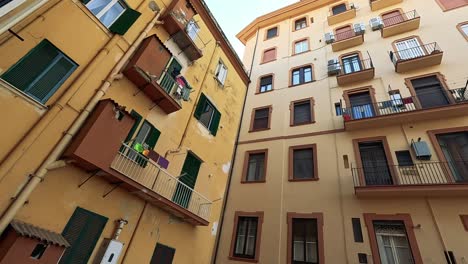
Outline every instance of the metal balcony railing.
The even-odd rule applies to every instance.
[[[144,186],[150,190],[163,197],[175,204],[208,221],[209,219],[212,202],[207,198],[182,182],[177,177],[172,175],[150,159],[139,153],[127,144],[123,144],[118,154],[112,163],[111,168],[132,180]]]
[[[343,117],[346,121],[371,118],[378,116],[382,116],[403,113],[423,109],[430,109],[424,102],[424,98],[415,96],[413,97],[406,97],[379,102],[359,105],[354,105],[347,108],[342,108]],[[447,98],[447,105],[450,105],[462,103],[468,103],[468,91],[467,86],[463,88],[454,89],[446,91],[447,96],[451,97],[452,101]],[[439,107],[442,105],[436,105],[433,107]],[[422,108],[421,104],[426,106]]]
[[[376,186],[396,186],[419,185],[433,185],[468,184],[468,161],[456,161],[452,162],[429,162],[414,164],[410,164],[406,166],[400,165],[394,165],[384,164],[373,166],[366,166],[358,168],[352,166],[352,174],[355,187]]]
[[[393,16],[382,19],[383,25],[384,28],[405,22],[409,20],[415,19],[420,17],[416,11],[417,10],[414,10],[404,13],[397,14]]]
[[[161,87],[166,92],[172,97],[178,101],[183,100],[181,99],[188,100],[191,90],[191,88],[186,85],[182,82],[179,82],[174,78],[172,76],[169,72],[165,71],[164,71],[161,76],[161,77],[157,82]]]
[[[442,51],[436,42],[433,42],[433,43],[421,45],[406,49],[399,50],[395,52],[391,51],[389,53],[390,58],[394,65],[402,61],[418,58],[419,58],[442,52]]]
[[[336,70],[335,74],[337,73],[338,77],[344,75],[349,74],[356,73],[374,68],[374,66],[371,58],[369,57],[368,59],[360,60],[347,60],[345,59],[340,62],[327,65],[330,72],[334,70]]]
[[[350,30],[338,33],[335,34],[335,36],[336,42],[343,41],[347,39],[353,38],[354,37],[359,35],[352,29]],[[361,33],[360,35],[362,35]]]

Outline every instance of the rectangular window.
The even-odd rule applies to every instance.
[[[358,54],[354,54],[341,58],[342,63],[343,67],[343,70],[345,74],[348,74],[361,71],[362,69],[362,64],[360,58]]]
[[[291,258],[292,264],[319,264],[318,229],[317,219],[313,219],[309,218],[305,219],[297,218],[292,218],[292,251]]]
[[[342,13],[347,11],[347,8],[345,3],[342,3],[342,4],[335,6],[332,8],[332,14],[335,15]]]
[[[271,28],[267,30],[266,39],[270,39],[275,37],[278,36],[278,27],[273,27],[275,28]]]
[[[457,26],[458,29],[465,39],[468,41],[468,21],[464,21],[466,22],[459,23]]]
[[[361,165],[362,163],[362,170],[365,182],[367,186],[376,185],[393,185],[393,180],[390,168],[391,163],[388,162],[384,140],[384,139],[376,141],[366,141],[358,142],[357,146],[359,150]]]
[[[306,99],[308,100],[304,100],[293,102],[292,105],[292,110],[291,125],[296,125],[309,124],[313,122],[313,111],[311,101],[313,100],[309,99]]]
[[[408,39],[396,42],[395,45],[397,50],[398,56],[400,60],[406,60],[425,56],[426,55],[425,50],[422,46],[418,39],[419,38],[412,38]]]
[[[1,78],[25,94],[31,97],[41,103],[46,103],[47,101],[70,76],[76,69],[79,66],[51,43],[47,40],[43,40],[34,48],[3,74]]]
[[[60,264],[73,263],[87,263],[108,220],[108,218],[82,208],[77,207],[64,229],[62,234],[67,241],[71,244],[71,247],[67,248],[59,262]]]
[[[354,239],[355,242],[362,243],[363,241],[362,229],[361,224],[360,218],[352,218],[352,223]]]
[[[395,152],[397,159],[399,167],[400,166],[414,166],[414,164],[411,156],[410,151],[406,150],[404,151],[397,151]]]
[[[316,144],[310,144],[312,145],[296,146],[290,147],[289,152],[289,180],[291,181],[318,180],[317,157]]]
[[[215,75],[217,80],[223,85],[225,84],[225,81],[227,77],[228,71],[228,70],[224,63],[220,60],[218,63],[218,66],[217,66]]]
[[[263,108],[254,109],[253,112],[253,118],[252,122],[251,131],[256,131],[269,129],[270,127],[270,115],[271,107],[265,107]]]
[[[465,0],[436,0],[444,11],[446,11],[454,9],[468,5],[468,2]]]
[[[259,217],[250,217],[240,216],[238,219],[235,240],[235,246],[233,256],[241,258],[254,259],[256,254],[256,245],[257,239],[258,225]]]
[[[267,75],[269,76],[264,76],[260,78],[259,94],[260,93],[262,93],[270,91],[273,89],[273,75]]]
[[[306,38],[305,40],[300,40],[302,41],[295,42],[294,49],[294,53],[297,54],[309,51],[309,42]]]
[[[373,221],[373,225],[377,241],[380,259],[383,263],[414,263],[414,259],[411,250],[407,236],[405,225],[403,221]]]
[[[311,82],[313,81],[312,72],[312,66],[307,66],[303,67],[295,69],[292,70],[291,83],[292,86]]]
[[[194,117],[201,123],[210,131],[213,136],[216,136],[220,122],[221,114],[216,108],[208,99],[202,92],[194,114]]]
[[[306,18],[302,18],[295,21],[295,30],[299,30],[307,27],[307,20]]]
[[[342,116],[343,112],[343,110],[341,106],[341,103],[335,103],[334,106],[335,106],[335,110],[336,116]]]
[[[246,182],[262,182],[265,180],[266,172],[267,150],[260,150],[256,151],[250,151],[246,153],[246,160],[244,180]]]
[[[264,51],[262,59],[262,63],[265,63],[270,62],[276,60],[276,48],[272,48]]]
[[[194,42],[197,41],[198,35],[199,30],[200,32],[200,28],[196,22],[192,20],[190,20],[187,25],[187,27],[186,29],[189,36]]]
[[[159,243],[157,243],[151,259],[150,264],[172,264],[175,253],[175,249]]]

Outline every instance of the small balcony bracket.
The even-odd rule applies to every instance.
[[[120,182],[112,184],[114,185],[111,189],[102,196],[104,198],[114,191],[116,189],[122,184],[123,184],[123,182]]]
[[[96,170],[94,171],[93,171],[89,177],[77,186],[79,187],[77,188],[80,188],[92,178],[97,175],[97,173],[101,170]]]

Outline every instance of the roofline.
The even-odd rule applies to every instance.
[[[289,5],[279,9],[256,18],[256,19],[249,24],[235,36],[245,45],[248,40],[253,37],[258,29],[266,27],[284,20],[293,17],[297,16],[302,14],[319,8],[325,5],[335,2],[340,0],[300,0],[299,2]]]
[[[218,41],[222,49],[233,65],[236,71],[246,86],[247,86],[250,81],[249,77],[246,72],[244,68],[243,64],[241,60],[238,56],[225,34],[218,23],[208,7],[204,0],[190,0],[190,2],[194,7],[196,11],[202,18],[204,22],[217,41]]]

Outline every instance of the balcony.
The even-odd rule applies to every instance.
[[[364,34],[356,34],[355,30],[349,30],[349,31],[338,33],[335,36],[336,41],[332,43],[332,50],[335,52],[350,48],[356,46],[361,45],[364,41]]]
[[[370,0],[370,2],[371,10],[374,11],[385,8],[386,7],[397,4],[403,2],[403,0]]]
[[[356,17],[356,9],[352,6],[345,11],[341,13],[337,14],[333,14],[331,12],[327,18],[328,24],[330,26]]]
[[[348,107],[342,110],[346,130],[349,131],[364,129],[369,129],[387,126],[427,120],[436,119],[442,119],[451,117],[464,116],[468,111],[468,82],[466,87],[445,91],[447,98],[447,103],[443,105],[428,107],[425,103],[423,99],[416,96],[373,103]]]
[[[395,71],[399,73],[403,73],[418,69],[438,65],[442,62],[443,52],[435,41],[434,43],[426,44],[405,49],[403,49],[395,52],[389,51],[390,58],[395,67]]]
[[[126,112],[124,107],[119,106],[114,102],[108,99],[100,102],[65,152],[63,158],[73,161],[74,165],[90,173],[90,177],[82,182],[81,187],[91,178],[95,176],[105,179],[114,186],[109,190],[103,190],[105,197],[116,188],[120,187],[158,207],[193,225],[208,225],[211,207],[211,201],[183,183],[176,177],[167,172],[163,167],[167,167],[167,161],[157,155],[154,151],[150,151],[148,157],[144,156],[128,145],[122,144],[133,125],[135,121],[130,114]]]
[[[382,19],[383,25],[381,30],[381,34],[384,38],[411,31],[419,28],[420,24],[420,17],[414,9],[413,11],[407,12],[403,14],[399,14],[389,17]]]
[[[367,59],[361,60],[355,59],[357,60],[349,60],[349,61],[342,59],[342,61],[337,63],[335,66],[331,65],[327,66],[330,68],[337,68],[337,82],[339,86],[343,86],[368,80],[373,79],[375,75],[375,70],[371,58]]]
[[[430,197],[453,196],[468,196],[468,161],[459,161],[455,162],[427,162],[409,165],[409,166],[383,164],[380,166],[369,166],[357,168],[352,167],[352,174],[356,196],[359,198],[374,198],[393,197],[397,198],[402,197]]]

